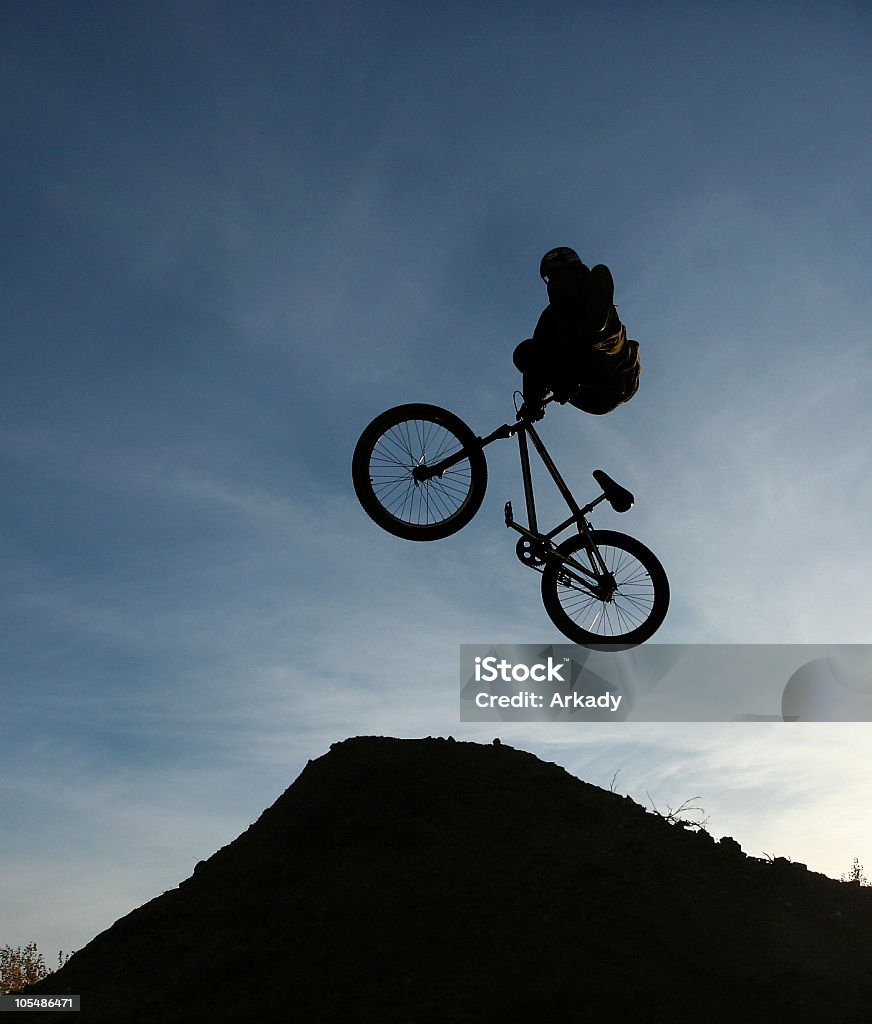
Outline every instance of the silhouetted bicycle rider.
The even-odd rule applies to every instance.
[[[540,275],[547,285],[549,303],[540,316],[532,338],[519,343],[513,354],[514,365],[522,372],[524,404],[519,414],[538,421],[543,415],[543,399],[550,390],[559,402],[567,402],[586,412],[599,415],[607,413],[632,398],[638,389],[641,366],[638,342],[629,339],[614,305],[614,284],[609,268],[601,264],[589,269],[572,248],[558,247],[546,253],[540,264]]]

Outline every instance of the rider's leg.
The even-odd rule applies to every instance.
[[[591,330],[598,332],[604,329],[614,309],[614,282],[609,268],[601,263],[592,268],[585,285],[584,310],[588,325]]]
[[[527,411],[533,413],[535,417],[539,418],[547,390],[546,381],[546,368],[543,356],[544,351],[543,346],[532,339],[527,339],[518,345],[513,354],[513,361],[515,365],[523,374],[522,390]]]
[[[524,373],[532,366],[535,361],[535,348],[533,339],[526,339],[517,345],[513,353],[513,362],[517,369]]]

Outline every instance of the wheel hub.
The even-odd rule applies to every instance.
[[[594,596],[599,600],[604,602],[611,603],[618,591],[618,587],[613,574],[608,572],[599,577],[597,585],[594,592]]]

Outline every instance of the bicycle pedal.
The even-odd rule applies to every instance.
[[[504,508],[505,516],[505,522],[507,527],[511,526],[514,522],[513,517],[513,512],[512,505],[511,501],[507,501]]]

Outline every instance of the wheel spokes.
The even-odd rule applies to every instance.
[[[557,595],[564,612],[581,628],[592,634],[606,638],[624,636],[641,626],[649,617],[654,606],[655,586],[649,572],[637,557],[621,548],[602,545],[598,548],[607,570],[614,577],[616,588],[608,601],[598,597],[583,583],[575,582],[568,576],[558,576]]]
[[[435,464],[460,450],[462,446],[453,432],[437,423],[421,419],[404,421],[390,428],[375,444],[370,460],[370,479],[373,492],[386,511],[397,519],[412,525],[430,525],[443,522],[457,514],[467,500],[472,486],[471,464],[465,460],[449,468],[440,476],[421,481],[414,480],[413,471],[420,466]]]

